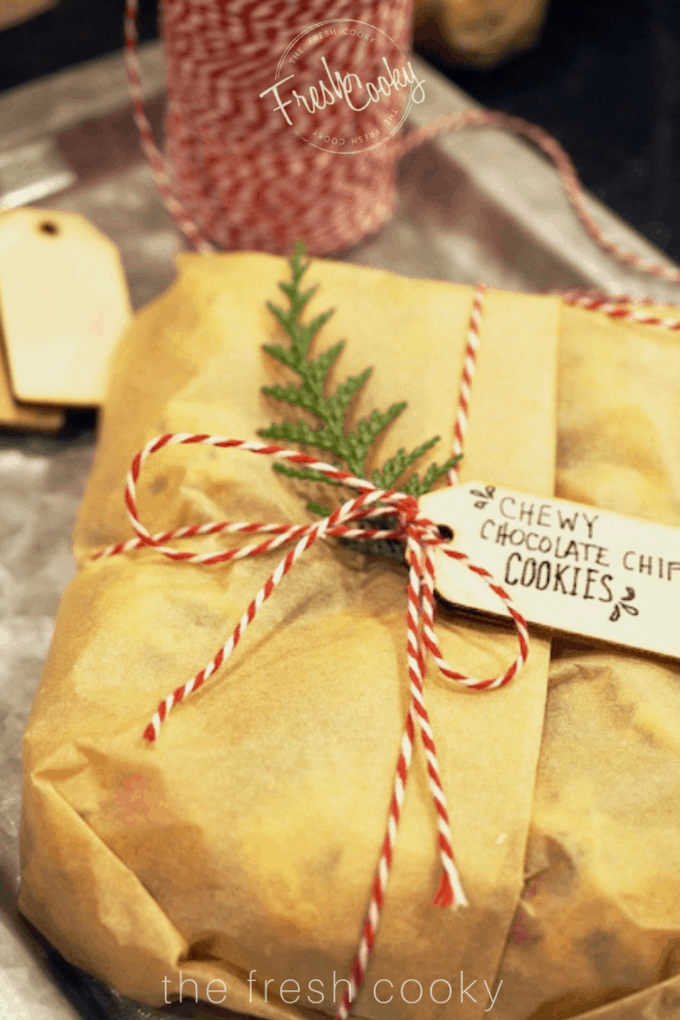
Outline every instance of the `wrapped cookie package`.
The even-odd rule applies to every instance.
[[[282,555],[274,552],[217,566],[169,560],[151,547],[95,559],[97,551],[132,538],[123,496],[130,461],[154,436],[179,431],[254,440],[277,412],[260,387],[291,379],[261,348],[281,341],[281,328],[266,306],[289,271],[284,260],[257,254],[180,256],[178,283],[135,317],[115,356],[96,457],[74,535],[79,572],[62,599],[51,650],[25,735],[21,910],[68,959],[132,998],[159,1007],[182,995],[258,1017],[335,1016],[359,939],[383,839],[409,698],[405,621],[407,575],[403,565],[318,541],[284,578],[223,668],[172,712],[154,744],[142,735],[159,702],[212,659]],[[439,873],[436,821],[422,745],[416,740],[380,927],[354,1015],[370,1018],[481,1017],[486,1013],[506,1019],[671,1017],[680,1007],[680,843],[675,810],[680,786],[680,691],[675,660],[554,640],[544,631],[532,634],[528,663],[509,685],[491,692],[467,691],[429,665],[425,688],[458,867],[470,906],[456,912],[433,905]],[[564,498],[677,527],[680,521],[677,426],[680,343],[677,334],[567,306],[557,297],[486,291],[461,475],[534,494]],[[320,351],[345,338],[335,381],[373,364],[373,374],[356,399],[355,418],[405,397],[409,406],[377,443],[380,461],[438,434],[442,442],[422,459],[439,460],[452,440],[474,288],[315,260],[307,276],[318,288],[306,313],[336,309],[317,337]],[[140,518],[151,533],[213,521],[312,522],[298,486],[251,452],[196,446],[166,448],[148,461],[137,490]],[[446,660],[470,677],[501,674],[516,655],[514,637],[504,626],[441,609],[435,626]],[[180,547],[210,554],[238,542],[218,533],[187,539]]]

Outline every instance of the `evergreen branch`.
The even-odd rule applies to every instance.
[[[300,345],[300,349],[306,358],[311,342],[318,331],[333,315],[333,310],[329,310],[319,315],[306,326],[299,327]]]
[[[301,407],[307,410],[313,410],[314,404],[313,396],[306,387],[302,387],[298,388],[291,384],[287,386],[275,385],[261,388],[263,393],[276,399],[281,400],[289,404]]]
[[[334,394],[326,400],[324,409],[326,424],[337,433],[340,438],[343,434],[343,424],[350,404],[353,398],[372,373],[372,368],[367,368],[359,376],[350,376],[342,383],[338,385]]]
[[[443,465],[431,464],[426,471],[422,481],[419,480],[417,473],[411,476],[403,489],[404,492],[418,498],[431,490],[435,483],[460,461],[462,455],[458,455],[450,458]]]
[[[336,479],[332,479],[327,477],[320,472],[312,468],[296,467],[285,463],[277,462],[273,465],[274,470],[282,474],[287,476],[315,482],[322,482],[340,487],[342,483]]]
[[[297,371],[298,362],[290,352],[280,345],[263,345],[263,350],[282,363],[295,371]]]
[[[372,477],[373,484],[382,489],[393,489],[397,480],[410,466],[437,443],[440,437],[436,436],[424,443],[407,454],[404,448],[400,448],[394,456],[386,461],[382,470],[374,470]]]
[[[295,423],[289,422],[275,423],[265,429],[259,430],[259,436],[277,441],[283,441],[289,444],[301,444],[315,447],[336,454],[336,444],[332,435],[324,428],[314,430],[305,422],[299,420]]]
[[[313,501],[308,501],[306,505],[306,509],[322,517],[330,516],[333,511],[329,508],[324,507],[318,504]]]
[[[294,247],[294,253],[290,260],[293,280],[293,284],[296,288],[309,265],[303,261],[306,254],[306,247],[303,241],[297,240]]]
[[[289,300],[291,306],[290,311],[291,318],[296,321],[318,288],[314,287],[303,293],[298,290],[296,283],[279,282],[278,286]]]
[[[374,409],[368,417],[361,419],[357,422],[356,431],[346,434],[342,447],[341,456],[345,459],[350,469],[359,477],[363,477],[365,470],[365,462],[367,453],[370,446],[375,439],[408,405],[404,402],[392,405],[385,413]]]
[[[268,300],[266,304],[268,309],[277,319],[295,345],[297,341],[297,333],[295,317],[291,315],[292,309],[286,311],[279,306]]]
[[[298,319],[300,313],[293,310],[300,304],[305,305],[316,289],[316,287],[301,296],[302,302],[296,301],[287,312],[271,302],[267,302],[267,307],[277,319],[291,340],[290,357],[296,369],[298,365],[303,367],[311,342],[318,331],[333,314],[333,309],[319,315],[306,326],[300,326]]]
[[[325,405],[325,400],[323,392],[327,375],[335,361],[344,348],[344,341],[339,341],[320,355],[316,360],[307,360],[307,371],[300,385],[313,394],[318,406],[320,411]]]
[[[370,377],[372,369],[368,368],[357,375],[348,377],[338,385],[332,394],[325,395],[329,372],[344,348],[344,341],[340,340],[314,358],[308,356],[312,342],[318,332],[333,314],[332,310],[321,313],[304,326],[299,318],[318,288],[301,291],[300,285],[309,265],[304,244],[297,241],[290,263],[292,281],[279,283],[279,287],[288,300],[290,306],[285,310],[270,302],[266,304],[290,340],[289,348],[278,345],[265,345],[264,350],[298,376],[300,383],[262,387],[265,394],[283,403],[304,409],[320,421],[316,428],[301,420],[276,423],[258,431],[262,437],[290,444],[309,446],[329,452],[342,461],[355,476],[364,478],[366,461],[370,447],[383,430],[403,412],[407,405],[404,401],[393,404],[385,411],[374,410],[356,423],[354,431],[347,430],[347,419],[352,402]],[[403,447],[372,474],[373,482],[379,488],[390,489],[405,472],[437,443],[439,437],[433,437],[407,453]],[[460,457],[452,457],[443,465],[431,464],[421,480],[415,472],[401,488],[405,493],[418,497],[426,492],[457,463]],[[273,469],[289,477],[310,481],[339,485],[336,480],[327,478],[315,469],[276,463]],[[332,511],[310,501],[307,508],[323,517]]]
[[[330,369],[346,344],[341,340],[325,351],[315,360],[310,360],[308,363],[310,374],[316,378],[317,376],[324,381]]]

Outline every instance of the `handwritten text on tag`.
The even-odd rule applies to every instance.
[[[569,501],[533,496],[484,483],[472,482],[427,494],[419,500],[421,514],[453,531],[451,547],[466,553],[474,562],[486,568],[507,591],[528,621],[560,631],[680,658],[680,530]],[[498,615],[498,602],[483,581],[435,548],[436,590],[448,602]]]

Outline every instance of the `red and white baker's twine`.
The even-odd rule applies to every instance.
[[[301,236],[311,254],[326,254],[356,242],[388,219],[395,201],[393,168],[398,158],[438,132],[486,127],[506,129],[529,139],[551,159],[565,185],[566,194],[590,237],[622,263],[661,278],[680,283],[680,273],[648,262],[607,240],[585,207],[579,180],[569,156],[549,134],[517,117],[481,110],[457,113],[391,140],[387,145],[344,160],[289,136],[282,145],[281,123],[258,112],[257,95],[271,83],[266,58],[283,51],[299,29],[324,19],[356,16],[352,0],[309,0],[304,6],[284,0],[216,0],[207,5],[190,0],[163,0],[169,79],[167,126],[169,163],[158,153],[144,112],[136,52],[136,0],[126,0],[126,62],[137,123],[159,192],[171,216],[198,251],[254,249],[286,254]],[[509,682],[528,657],[527,627],[505,591],[461,552],[443,550],[483,578],[503,603],[516,626],[520,648],[518,658],[502,676],[480,682],[453,671],[443,658],[434,628],[434,571],[431,548],[444,542],[433,523],[418,516],[417,501],[403,494],[381,489],[312,457],[277,447],[205,435],[172,434],[153,439],[133,461],[126,490],[128,513],[138,537],[105,549],[99,556],[111,556],[147,546],[174,560],[210,565],[267,552],[295,543],[257,594],[229,638],[208,665],[160,703],[144,734],[153,743],[170,711],[202,686],[227,660],[258,611],[299,558],[319,537],[342,536],[355,539],[394,538],[405,541],[408,567],[407,658],[411,698],[398,759],[386,831],[360,943],[336,1020],[345,1020],[362,985],[375,940],[385,896],[416,731],[420,730],[437,821],[442,874],[435,904],[461,906],[467,902],[454,861],[449,818],[422,686],[428,654],[449,679],[478,690],[498,688]],[[312,526],[223,521],[150,534],[138,519],[135,487],[146,458],[167,446],[191,444],[241,449],[306,465],[359,490],[360,495]],[[680,318],[655,316],[634,306],[659,304],[576,291],[561,294],[565,302],[618,318],[680,330]],[[479,285],[474,297],[461,382],[453,453],[462,453],[476,359],[484,285]],[[362,19],[383,30],[405,51],[409,37],[408,0],[370,0],[362,9]],[[165,544],[173,540],[223,533],[272,536],[248,546],[219,553],[184,553]],[[399,523],[392,532],[351,525],[384,513],[386,507]],[[448,473],[451,485],[458,482],[458,467]]]
[[[444,132],[461,129],[490,127],[509,131],[527,139],[537,146],[553,163],[563,184],[568,199],[590,238],[609,254],[625,265],[655,277],[668,280],[674,283],[680,283],[680,271],[647,261],[609,240],[587,210],[579,177],[571,158],[558,142],[543,129],[523,119],[497,111],[479,110],[470,110],[441,117],[432,122],[410,132],[399,142],[400,149],[399,154],[409,151],[431,137]]]
[[[486,284],[480,283],[476,287],[473,299],[473,306],[468,328],[459,396],[457,417],[454,429],[453,454],[459,459],[463,452],[463,445],[468,423],[469,402],[472,382],[474,377],[479,340],[479,331],[481,319],[483,298],[486,288]],[[457,461],[448,473],[448,480],[450,485],[458,484],[459,477],[459,465]]]
[[[676,316],[655,316],[644,310],[640,310],[639,306],[673,308],[680,307],[672,303],[648,297],[642,298],[634,298],[630,295],[611,296],[589,291],[555,291],[569,305],[580,307],[590,311],[599,311],[613,319],[628,320],[645,325],[658,326],[672,330],[680,330],[680,319]]]
[[[209,5],[192,0],[163,0],[164,33],[169,82],[166,127],[169,162],[158,153],[144,109],[136,50],[137,0],[125,0],[126,65],[137,124],[159,193],[171,216],[197,250],[256,250],[287,254],[301,236],[311,254],[327,254],[357,242],[389,219],[396,199],[393,168],[400,157],[424,141],[442,132],[488,127],[506,130],[530,140],[552,161],[563,183],[569,200],[590,238],[621,263],[656,277],[680,284],[680,272],[645,260],[607,239],[587,210],[576,168],[560,144],[542,129],[518,117],[495,111],[470,110],[443,116],[422,127],[395,136],[382,146],[347,157],[310,146],[290,131],[277,109],[264,109],[259,93],[271,86],[273,63],[300,31],[330,19],[356,19],[355,0],[308,0],[304,5],[283,0],[213,0]],[[365,0],[360,19],[388,37],[405,53],[410,48],[410,0]],[[359,66],[365,55],[358,40],[344,52],[345,70]],[[338,106],[324,110],[328,131],[342,133]],[[307,68],[304,53],[295,63],[298,75]]]
[[[210,0],[163,0],[163,27],[168,76],[168,102],[166,118],[167,161],[159,154],[144,112],[136,50],[137,0],[126,0],[125,29],[127,71],[137,124],[161,198],[182,231],[197,250],[255,250],[287,255],[301,236],[312,255],[336,251],[351,244],[389,219],[397,199],[393,171],[396,155],[387,145],[343,157],[307,143],[287,125],[270,96],[262,100],[259,95],[273,85],[277,61],[288,45],[306,29],[322,22],[360,19],[406,52],[409,44],[412,0],[363,0],[359,14],[355,0]],[[324,112],[324,130],[333,135],[357,134],[356,113],[337,103]],[[343,73],[365,65],[368,42],[362,38],[343,38],[337,70]],[[294,63],[298,76],[311,66],[312,52],[302,48]]]
[[[237,626],[210,662],[186,683],[179,686],[161,702],[143,734],[150,743],[156,742],[168,713],[203,685],[227,660],[259,610],[300,557],[319,537],[336,536],[355,539],[395,539],[404,541],[409,572],[407,590],[407,662],[411,698],[398,758],[386,830],[360,944],[350,969],[350,982],[337,1013],[337,1020],[345,1020],[364,979],[377,932],[389,878],[406,782],[410,770],[416,727],[420,732],[427,763],[427,774],[438,823],[438,847],[442,869],[439,887],[434,899],[435,905],[458,907],[467,903],[454,858],[449,816],[439,771],[435,742],[425,702],[423,683],[428,655],[446,677],[474,690],[498,689],[511,681],[528,657],[528,627],[507,594],[484,568],[474,565],[463,552],[442,548],[445,553],[482,578],[505,606],[515,626],[519,643],[518,657],[502,675],[479,681],[453,670],[444,659],[434,627],[435,604],[432,548],[446,543],[433,521],[420,517],[416,498],[391,490],[379,490],[368,481],[302,453],[275,446],[208,435],[175,433],[155,438],[132,461],[125,492],[126,508],[137,538],[115,544],[97,554],[96,558],[105,558],[149,546],[172,560],[212,565],[271,551],[289,543],[295,542],[251,602]],[[152,535],[139,519],[136,488],[143,466],[151,455],[172,445],[207,445],[224,449],[239,449],[304,465],[360,491],[358,496],[312,526],[224,521],[184,527]],[[476,355],[483,288],[479,287],[474,296],[460,401],[465,412],[457,418],[455,440],[456,452],[461,452],[467,426],[467,406]],[[184,552],[165,544],[171,540],[223,533],[267,534],[273,537],[239,548],[217,553]],[[387,514],[396,518],[396,527],[390,530],[352,527],[352,523]]]
[[[159,705],[143,734],[149,743],[155,742],[170,711],[199,689],[226,661],[266,600],[305,551],[320,537],[335,536],[356,539],[395,539],[405,541],[409,568],[407,622],[407,658],[411,700],[397,766],[387,828],[359,950],[351,968],[351,986],[337,1014],[344,1020],[363,979],[376,934],[389,876],[406,781],[410,767],[415,729],[419,728],[426,756],[429,783],[438,820],[438,843],[443,875],[434,902],[442,906],[461,906],[467,903],[454,861],[448,811],[439,773],[435,744],[424,697],[423,682],[428,654],[446,677],[474,690],[498,689],[511,681],[528,657],[528,628],[509,596],[485,569],[472,563],[464,553],[443,548],[444,552],[482,578],[503,603],[517,630],[520,654],[502,675],[480,681],[453,670],[443,657],[434,628],[434,568],[430,549],[445,542],[434,522],[419,516],[417,499],[402,493],[377,488],[367,481],[308,455],[270,445],[202,434],[173,433],[160,436],[148,443],[132,462],[126,485],[125,502],[130,520],[138,538],[111,546],[97,554],[98,559],[149,546],[172,560],[210,565],[267,552],[291,542],[295,542],[248,606],[237,626],[210,662],[190,680],[176,688]],[[361,492],[318,523],[304,526],[223,521],[187,527],[152,535],[139,519],[136,488],[144,464],[151,455],[172,445],[205,445],[225,449],[240,449],[306,466]],[[220,533],[274,534],[275,538],[219,553],[182,552],[164,544],[173,539]],[[351,527],[353,522],[387,513],[397,519],[397,526],[392,530]]]

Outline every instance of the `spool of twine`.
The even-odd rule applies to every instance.
[[[197,251],[252,250],[287,256],[302,237],[310,254],[322,256],[355,244],[390,219],[396,203],[396,163],[401,156],[426,140],[446,131],[496,127],[529,139],[550,159],[561,177],[568,199],[590,237],[604,250],[626,266],[680,284],[679,270],[643,259],[606,238],[585,205],[580,181],[570,158],[557,141],[536,125],[500,112],[477,109],[454,113],[407,132],[401,129],[418,89],[404,80],[409,63],[413,0],[163,0],[164,34],[168,74],[167,143],[166,160],[157,151],[143,108],[136,51],[137,0],[127,0],[125,24],[127,69],[137,123],[159,192],[172,217]]]
[[[366,82],[389,77],[386,69],[403,71],[409,58],[412,0],[269,0],[164,0],[163,17],[168,79],[166,163],[149,151],[150,136],[144,140],[157,175],[165,175],[166,199],[192,242],[201,249],[254,250],[287,255],[301,236],[311,254],[322,255],[349,246],[390,218],[396,201],[395,167],[400,149],[384,142],[398,130],[409,101],[410,87],[395,88],[361,110],[353,109],[367,103]],[[128,4],[127,30],[132,86],[136,88],[134,57],[136,0]],[[288,78],[279,90],[280,102],[271,86]],[[341,87],[343,80],[351,91],[349,102]]]

